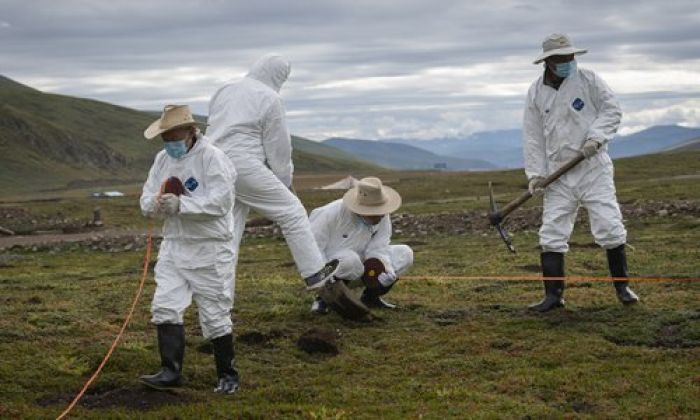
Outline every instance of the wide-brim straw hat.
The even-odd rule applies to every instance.
[[[166,105],[163,110],[161,117],[152,123],[144,132],[144,137],[149,140],[153,139],[167,131],[181,127],[190,126],[203,126],[207,125],[196,121],[193,117],[189,107],[186,105]]]
[[[573,54],[578,55],[586,53],[589,50],[575,47],[568,35],[555,33],[555,34],[550,35],[543,41],[542,45],[543,51],[532,64],[538,64],[542,62],[548,57],[556,55],[566,55]]]
[[[347,191],[343,197],[343,201],[346,207],[356,214],[367,216],[379,216],[391,213],[395,211],[401,206],[402,200],[398,192],[388,186],[384,186],[379,178],[373,177],[368,177],[360,180],[354,187]]]

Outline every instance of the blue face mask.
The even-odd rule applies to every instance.
[[[187,153],[187,148],[185,140],[174,141],[164,142],[164,148],[168,155],[173,158],[178,159]]]
[[[554,72],[555,75],[562,78],[568,78],[571,74],[575,73],[577,69],[577,65],[575,60],[570,61],[565,63],[559,63],[554,66],[556,66]]]

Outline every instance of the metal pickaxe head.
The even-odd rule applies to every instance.
[[[502,225],[504,218],[502,214],[499,210],[495,201],[493,191],[492,184],[493,183],[489,182],[489,187],[490,209],[488,216],[491,225],[495,228],[506,245],[509,251],[516,254],[516,251],[512,243],[512,241],[508,233]]]

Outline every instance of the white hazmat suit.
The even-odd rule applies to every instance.
[[[291,139],[286,125],[284,105],[278,92],[289,75],[291,65],[281,57],[273,54],[263,57],[255,63],[246,77],[239,81],[226,84],[213,95],[210,102],[207,134],[216,146],[223,150],[235,165],[238,175],[236,182],[236,199],[234,207],[234,241],[237,255],[244,229],[246,218],[251,208],[280,225],[300,274],[306,278],[320,271],[324,266],[325,262],[313,239],[305,209],[297,197],[290,191],[293,172]]]
[[[607,144],[618,129],[622,113],[612,91],[602,79],[590,70],[579,69],[575,73],[563,80],[558,90],[544,83],[544,75],[532,84],[527,95],[523,127],[525,170],[528,179],[548,176],[577,155],[586,140],[593,139],[603,144],[598,153],[587,159],[546,188],[544,198],[543,222],[540,230],[540,244],[544,252],[566,252],[579,206],[583,206],[588,210],[592,234],[597,244],[607,249],[612,249],[626,242],[626,233],[617,201],[613,177],[613,164],[607,152]]]
[[[359,216],[353,213],[344,205],[343,200],[339,199],[319,208],[313,210],[310,215],[311,225],[317,244],[327,259],[339,259],[339,264],[335,274],[337,278],[350,281],[349,286],[361,286],[361,278],[364,272],[364,261],[370,258],[378,258],[388,270],[392,270],[397,275],[404,273],[413,263],[413,251],[406,245],[390,245],[392,230],[390,215],[385,215],[377,225],[371,225],[367,223]]]
[[[183,314],[194,298],[197,304],[202,332],[205,338],[212,339],[232,333],[232,324],[230,313],[233,303],[234,278],[233,217],[234,185],[236,173],[229,159],[219,150],[211,145],[207,138],[200,134],[192,149],[179,159],[172,158],[163,150],[156,157],[143,189],[140,203],[143,214],[149,217],[158,216],[157,208],[161,185],[168,178],[174,176],[183,181],[186,191],[179,199],[179,212],[165,218],[162,232],[163,238],[155,270],[156,289],[152,304],[152,323],[157,324],[183,324]]]

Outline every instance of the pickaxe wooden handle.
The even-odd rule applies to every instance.
[[[533,196],[529,190],[525,192],[515,199],[507,204],[501,209],[497,209],[493,196],[493,192],[490,185],[489,183],[491,203],[491,210],[488,216],[491,224],[496,228],[511,252],[516,252],[508,237],[507,233],[500,224],[508,215],[528,201]],[[583,153],[579,153],[576,157],[571,160],[554,172],[545,178],[539,185],[541,188],[545,188],[583,161],[585,157]]]

